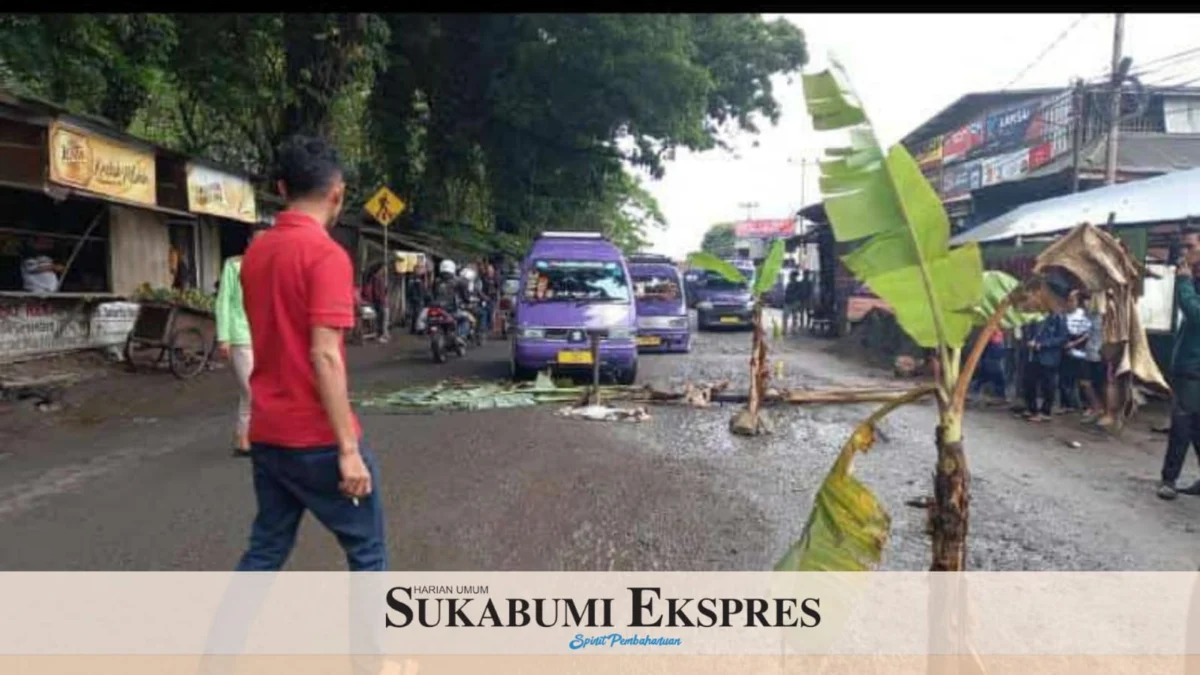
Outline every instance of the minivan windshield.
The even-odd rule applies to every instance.
[[[630,301],[630,288],[622,265],[614,261],[592,261],[584,260],[544,259],[535,261],[529,272],[524,294],[526,300],[538,302],[572,301],[595,302],[619,302],[626,303]]]
[[[704,287],[711,290],[721,290],[738,291],[747,290],[749,286],[748,283],[741,283],[729,281],[719,274],[711,271],[706,271],[703,280]],[[753,270],[739,269],[740,272],[751,281],[753,280]]]
[[[633,279],[635,296],[638,300],[680,300],[681,294],[678,274],[631,269],[630,273]]]

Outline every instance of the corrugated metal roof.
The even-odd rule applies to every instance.
[[[1142,180],[1133,181],[1026,204],[953,238],[950,244],[957,245],[973,241],[983,242],[1050,234],[1067,230],[1083,222],[1099,224],[1107,221],[1110,213],[1115,215],[1114,224],[1131,224],[1181,221],[1200,214],[1200,169],[1191,169]]]
[[[1125,173],[1160,174],[1200,167],[1200,134],[1166,134],[1158,132],[1136,132],[1122,131],[1119,136],[1118,151],[1118,171]],[[1083,173],[1103,173],[1105,169],[1105,140],[1102,136],[1085,145],[1080,154],[1080,168]],[[1073,162],[1072,154],[1067,152],[1048,164],[1028,174],[1026,178],[1035,178],[1058,173],[1071,167]]]

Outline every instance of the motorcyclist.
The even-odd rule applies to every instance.
[[[461,280],[456,274],[457,266],[453,260],[447,259],[440,263],[438,276],[433,288],[429,304],[438,306],[456,318],[461,332],[463,321],[471,321],[470,315],[464,311],[467,300]],[[461,335],[456,335],[456,339],[461,340]]]
[[[460,289],[462,304],[460,308],[464,316],[459,317],[456,313],[456,317],[470,321],[471,327],[479,321],[476,315],[481,305],[480,286],[476,270],[468,264],[460,272]]]

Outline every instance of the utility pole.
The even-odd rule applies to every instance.
[[[1106,146],[1106,171],[1105,184],[1110,185],[1116,183],[1118,140],[1121,106],[1121,85],[1124,78],[1121,67],[1123,34],[1124,30],[1124,13],[1116,13],[1115,17],[1112,60],[1112,78],[1108,121],[1109,127]]]
[[[746,221],[752,220],[753,209],[757,208],[760,204],[757,202],[740,202],[737,206],[746,210]]]
[[[1078,193],[1080,185],[1080,172],[1081,148],[1084,137],[1085,111],[1086,101],[1083,80],[1077,77],[1073,87],[1072,144],[1072,193]]]

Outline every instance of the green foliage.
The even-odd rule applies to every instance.
[[[783,264],[785,253],[785,245],[783,241],[776,239],[773,244],[766,258],[757,273],[753,291],[756,297],[770,291],[776,281]]]
[[[690,267],[710,271],[718,274],[727,280],[734,283],[745,283],[749,280],[733,265],[707,252],[697,252],[689,255],[687,260]]]
[[[727,258],[732,257],[735,252],[735,232],[733,223],[720,223],[712,225],[705,233],[701,245],[701,250],[718,257]]]
[[[104,115],[117,126],[173,148],[268,176],[277,146],[292,132],[318,133],[334,139],[348,165],[349,198],[356,203],[381,184],[388,184],[411,204],[398,227],[452,220],[524,238],[544,229],[572,227],[602,231],[629,252],[644,246],[649,232],[666,224],[658,207],[637,178],[641,171],[660,178],[664,162],[678,147],[699,150],[715,147],[728,129],[755,131],[761,121],[779,119],[770,76],[795,71],[807,60],[803,33],[787,21],[764,22],[758,14],[569,14],[175,13],[167,14],[0,14],[0,84],[68,105],[74,112]]]
[[[804,77],[805,95],[815,128],[823,130],[849,128],[850,146],[829,151],[827,160],[821,163],[821,187],[836,240],[858,242],[858,246],[843,258],[846,267],[892,307],[901,326],[922,347],[961,347],[972,327],[974,310],[982,296],[982,263],[978,246],[971,244],[953,250],[949,249],[949,223],[940,201],[903,145],[896,144],[886,155],[881,151],[863,110],[845,80],[840,67]]]
[[[1018,280],[1005,272],[994,270],[988,270],[983,273],[983,292],[980,304],[974,308],[974,315],[975,326],[984,326],[1000,304],[1021,284]],[[1001,320],[1001,328],[1010,329],[1040,320],[1043,315],[1038,313],[1021,312],[1010,306],[1005,312]]]

